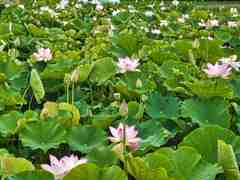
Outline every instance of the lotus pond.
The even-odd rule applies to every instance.
[[[240,61],[240,14],[237,7],[223,6],[211,7],[190,1],[128,0],[3,0],[0,3],[0,179],[5,180],[240,180]]]

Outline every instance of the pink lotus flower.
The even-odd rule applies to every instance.
[[[228,65],[237,71],[239,71],[240,67],[240,62],[238,61],[237,60],[237,55],[233,55],[227,58],[224,57],[219,60],[222,64],[227,64]]]
[[[50,160],[50,165],[47,164],[43,164],[41,165],[42,169],[43,169],[51,173],[55,176],[55,180],[62,180],[64,176],[68,173],[75,167],[81,164],[83,164],[87,162],[87,159],[78,159],[78,157],[73,155],[69,156],[65,156],[59,160],[54,156],[52,155],[49,156]]]
[[[134,151],[138,149],[140,144],[141,139],[137,137],[138,133],[134,126],[131,126],[125,125],[126,141],[126,145],[130,147],[130,149],[134,150]],[[113,137],[109,137],[109,140],[114,143],[123,143],[124,135],[124,126],[121,122],[118,127],[119,128],[109,127],[111,133]]]
[[[119,70],[120,73],[124,73],[128,71],[140,71],[136,68],[139,66],[138,60],[134,59],[130,59],[129,57],[124,57],[126,58],[119,58],[117,65],[119,69]]]
[[[52,54],[50,49],[48,48],[41,48],[37,50],[39,51],[38,52],[33,54],[36,58],[38,62],[39,61],[45,61],[46,62],[52,59]]]
[[[231,73],[232,68],[227,64],[221,64],[217,63],[214,65],[213,65],[209,63],[207,65],[207,69],[202,70],[209,76],[207,77],[211,78],[220,77],[224,79],[227,79],[228,77]]]
[[[104,7],[100,2],[97,2],[96,5],[96,9],[97,11],[101,11],[105,8]]]
[[[209,28],[218,27],[219,25],[219,21],[215,19],[211,20],[209,20],[206,22],[205,23],[202,19],[201,22],[198,23],[199,26]]]

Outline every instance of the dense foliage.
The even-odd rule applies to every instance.
[[[0,175],[2,179],[13,180],[128,180],[240,180],[239,166],[240,162],[240,76],[239,72],[240,64],[238,60],[240,56],[240,15],[237,9],[220,7],[212,9],[196,6],[193,2],[163,1],[135,1],[104,0],[100,1],[74,0],[17,0],[0,2]]]

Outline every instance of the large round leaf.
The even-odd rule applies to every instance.
[[[230,120],[229,105],[227,101],[222,98],[213,98],[209,99],[189,99],[184,101],[182,105],[182,116],[192,118],[193,122],[196,122],[200,124],[200,125],[215,124],[219,125],[226,128],[230,126]]]
[[[173,134],[163,127],[161,123],[157,121],[150,120],[140,124],[138,127],[139,131],[139,135],[141,138],[141,144],[140,149],[143,150],[154,147],[159,147],[167,142],[170,138],[174,136],[174,134]]]
[[[103,83],[110,78],[116,73],[116,67],[112,59],[110,58],[104,58],[97,61],[96,62],[91,73],[90,74],[90,80],[91,80],[98,83],[98,84],[102,84]]]
[[[64,128],[58,123],[55,121],[38,121],[36,122],[28,123],[20,133],[20,138],[23,144],[24,145],[29,147],[32,149],[41,149],[45,152],[51,148],[55,148],[60,144],[64,142],[65,142],[65,138],[66,132]]]
[[[25,171],[27,172],[23,172],[18,174],[14,176],[10,176],[5,179],[7,180],[54,180],[54,179],[53,175],[44,171]]]
[[[1,115],[0,118],[0,133],[4,136],[5,136],[9,135],[14,134],[18,124],[18,120],[23,117],[23,113],[22,115],[21,113],[16,111],[11,111],[13,112],[10,112],[6,114]]]
[[[93,149],[93,150],[88,153],[87,157],[88,161],[96,164],[100,167],[108,166],[113,165],[115,165],[117,162],[117,158],[116,156],[110,147],[97,147]]]
[[[65,176],[63,180],[99,180],[100,173],[100,169],[94,164],[86,163],[88,164],[84,164],[79,166],[75,168],[66,176]]]
[[[231,180],[240,180],[240,175],[239,168],[237,162],[236,157],[234,153],[233,149],[231,145],[227,144],[223,141],[222,140],[218,140],[218,162],[223,168],[226,179]]]
[[[16,174],[25,171],[30,171],[35,169],[32,163],[29,161],[23,158],[7,157],[1,157],[0,160],[0,175],[5,176],[15,175]]]
[[[126,173],[119,167],[115,166],[111,166],[113,167],[110,167],[102,169],[100,179],[97,180],[128,180]]]
[[[179,116],[180,106],[180,102],[178,98],[177,97],[167,96],[161,96],[159,92],[155,92],[151,94],[148,100],[147,107],[147,112],[151,117],[156,119],[158,118],[162,118],[175,119]]]
[[[175,178],[173,179],[182,180],[198,180],[202,179],[207,180],[214,180],[217,174],[222,172],[222,169],[216,165],[211,164],[201,159],[202,158],[200,154],[194,149],[190,147],[180,147],[179,149],[175,151],[170,148],[163,148],[156,152],[148,155],[145,159],[145,160],[149,165],[152,169],[156,169],[160,167],[164,167],[167,171],[169,176]]]
[[[79,180],[127,180],[127,177],[124,171],[123,171],[118,167],[114,166],[102,169],[93,164],[87,163],[89,164],[84,164],[79,166],[75,168],[66,176],[65,176],[63,180],[74,180],[72,179]]]
[[[167,171],[163,168],[159,166],[156,168],[154,168],[141,158],[139,157],[129,157],[128,160],[128,165],[127,167],[130,174],[137,180],[173,180],[173,179],[168,177]]]
[[[78,125],[79,126],[74,126],[69,133],[67,140],[72,150],[81,151],[79,152],[86,153],[90,151],[94,148],[104,144],[106,142],[107,138],[104,131],[101,129],[90,126],[86,126]]]
[[[227,129],[219,127],[220,126],[208,126],[210,127],[199,128],[188,134],[180,144],[180,146],[190,146],[194,148],[202,155],[203,159],[207,160],[208,162],[215,163],[217,162],[217,142],[218,140],[222,140],[228,144],[232,145],[235,152],[235,153],[239,154],[240,152],[240,137],[235,135],[233,132]]]

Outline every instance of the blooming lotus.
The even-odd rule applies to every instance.
[[[231,7],[230,12],[232,15],[232,17],[237,17],[238,15],[238,9],[236,8],[232,8]]]
[[[37,53],[32,54],[36,57],[37,61],[45,61],[46,62],[52,59],[52,54],[50,49],[48,48],[42,48],[38,49]]]
[[[117,65],[119,69],[119,70],[120,73],[124,73],[128,71],[140,71],[136,68],[139,66],[138,60],[134,59],[130,59],[129,57],[124,57],[126,58],[119,58]]]
[[[232,68],[227,64],[221,64],[217,63],[214,65],[213,65],[209,63],[207,65],[207,69],[202,70],[209,76],[207,77],[211,78],[220,77],[224,79],[227,79],[228,77],[231,73]]]
[[[123,144],[124,136],[124,125],[125,127],[126,140],[126,144],[131,150],[135,150],[134,151],[138,149],[140,144],[141,139],[138,136],[137,138],[138,132],[134,126],[129,126],[125,124],[120,123],[118,127],[117,128],[111,127],[109,127],[111,133],[113,137],[109,137],[109,140],[114,143],[119,143]]]
[[[55,180],[62,180],[64,176],[68,173],[75,167],[81,164],[83,164],[87,162],[87,159],[80,159],[76,156],[73,155],[69,156],[65,156],[59,160],[54,156],[52,155],[49,156],[50,160],[50,165],[46,164],[42,164],[41,167],[43,169],[53,174],[55,178]]]
[[[151,17],[155,14],[151,11],[146,11],[145,14],[145,16],[150,17]]]
[[[215,19],[213,20],[209,20],[206,22],[205,23],[202,19],[201,22],[198,23],[199,26],[209,28],[218,27],[219,25],[219,21]]]
[[[101,11],[105,8],[104,7],[101,3],[97,1],[96,5],[96,9],[97,11]]]
[[[230,28],[234,28],[238,26],[238,23],[234,21],[228,21],[228,27]]]
[[[228,58],[221,58],[219,61],[223,64],[227,64],[228,65],[237,71],[239,71],[240,66],[240,62],[235,60],[237,60],[237,55],[233,55]]]
[[[168,21],[166,20],[161,20],[160,22],[160,26],[163,27],[167,27],[168,25]]]
[[[68,6],[69,2],[69,0],[61,0],[59,4],[57,5],[57,9],[64,9]]]
[[[172,4],[175,6],[178,6],[179,5],[179,1],[175,0],[173,2],[172,0]]]
[[[161,33],[160,29],[152,29],[151,32],[153,34],[157,34],[157,35]]]
[[[119,4],[120,2],[120,0],[109,0],[109,3],[115,4]]]

